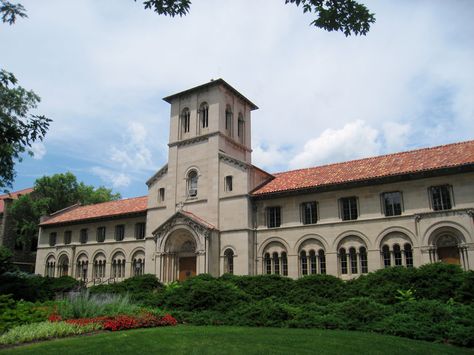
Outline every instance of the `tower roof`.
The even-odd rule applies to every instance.
[[[218,85],[222,85],[232,92],[241,99],[250,105],[252,111],[259,108],[248,99],[229,84],[221,78],[218,79],[212,80],[210,82],[188,89],[171,95],[163,98],[164,101],[171,103],[173,99],[177,97],[190,94],[193,92],[201,90],[210,87]]]

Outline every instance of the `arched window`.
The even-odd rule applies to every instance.
[[[282,272],[283,275],[286,276],[288,275],[288,261],[286,252],[282,252],[281,256]]]
[[[306,251],[302,250],[300,254],[301,270],[301,274],[303,275],[307,275],[308,273],[308,265]]]
[[[145,266],[145,255],[143,251],[138,251],[133,255],[132,260],[132,270],[131,274],[134,276],[139,276],[144,274]]]
[[[181,125],[182,133],[188,133],[190,130],[190,112],[188,108],[184,108],[182,111],[181,116]]]
[[[352,246],[349,250],[350,261],[351,265],[351,273],[353,274],[357,274],[358,272],[358,266],[356,249],[353,247]]]
[[[188,197],[195,197],[197,196],[198,188],[198,174],[196,170],[192,170],[188,173],[187,180],[187,185]]]
[[[341,274],[347,274],[348,271],[347,266],[347,256],[345,248],[340,248],[339,252],[340,264],[341,270]]]
[[[384,266],[386,268],[391,266],[391,259],[390,250],[388,245],[384,245],[382,248],[382,254]]]
[[[361,273],[366,274],[364,273],[368,273],[368,264],[367,255],[367,251],[365,247],[360,247],[359,250],[360,261],[361,269]]]
[[[45,272],[47,277],[54,277],[55,275],[55,267],[56,265],[55,258],[52,256],[47,259],[46,267],[46,271]]]
[[[277,252],[274,252],[273,255],[273,259],[274,273],[278,275],[280,274],[280,267],[279,256]]]
[[[413,255],[412,248],[411,244],[407,243],[404,246],[405,261],[405,265],[408,267],[413,267]]]
[[[111,270],[111,277],[115,279],[115,278],[120,279],[125,277],[125,257],[123,253],[119,252],[115,253],[112,259]]]
[[[232,136],[233,115],[231,107],[228,105],[227,105],[225,113],[225,129],[229,136]]]
[[[58,267],[59,275],[60,276],[68,276],[69,266],[69,259],[67,255],[62,255],[59,259]]]
[[[78,257],[77,261],[76,272],[76,277],[81,279],[85,282],[87,282],[88,276],[88,259],[86,255],[82,254]]]
[[[264,260],[265,262],[265,268],[266,274],[271,274],[272,272],[272,268],[270,254],[266,252]]]
[[[245,136],[245,122],[242,113],[239,113],[238,118],[238,135],[239,143],[244,144]]]
[[[320,273],[322,274],[326,274],[326,263],[325,254],[324,250],[320,249],[318,253],[319,255],[319,265]]]
[[[200,118],[201,128],[208,128],[209,109],[208,103],[204,102],[200,105],[199,115],[200,113]]]
[[[106,263],[105,256],[101,253],[94,258],[93,271],[94,279],[101,279],[105,277],[105,271]]]
[[[402,255],[400,246],[397,244],[396,243],[393,247],[394,258],[395,266],[401,266],[402,264]]]
[[[317,273],[317,269],[316,254],[314,250],[312,250],[309,252],[310,266],[310,274],[315,274]]]
[[[234,268],[234,263],[233,258],[234,260],[234,254],[233,250],[229,248],[230,249],[226,249],[224,253],[224,267],[225,273],[233,274]]]

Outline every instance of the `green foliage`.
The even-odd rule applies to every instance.
[[[238,307],[231,311],[229,315],[232,320],[234,325],[261,326],[281,327],[285,326],[289,320],[293,319],[298,309],[282,302],[278,302],[275,298],[267,298],[265,299],[254,302],[240,304]]]
[[[472,303],[474,299],[474,271],[470,271],[464,272],[461,285],[456,289],[455,294],[455,300],[462,303]]]
[[[23,17],[21,18],[27,17],[25,8],[20,4],[14,4],[9,1],[4,0],[0,0],[0,12],[1,18],[3,23],[7,23],[10,25],[14,24],[16,21],[17,17]]]
[[[73,205],[77,203],[86,204],[105,202],[119,199],[121,194],[114,194],[111,189],[103,187],[95,188],[78,181],[75,175],[70,172],[62,174],[57,174],[50,176],[44,176],[36,180],[34,187],[34,192],[23,196],[13,202],[10,211],[12,217],[15,221],[15,226],[17,233],[17,238],[26,243],[38,234],[38,224],[41,216],[49,214]]]
[[[207,275],[199,275],[185,281],[178,286],[166,289],[162,296],[162,305],[170,309],[174,309],[186,311],[195,311],[204,310],[223,311],[236,306],[243,302],[249,301],[248,295],[230,282],[225,282],[217,280]]]
[[[14,166],[16,160],[21,161],[21,154],[29,149],[34,141],[43,140],[51,120],[43,116],[31,115],[29,112],[35,109],[40,101],[40,97],[32,91],[29,91],[18,85],[18,81],[13,74],[1,69],[0,72],[0,189],[11,187],[15,174]],[[11,22],[15,20],[10,11],[10,15],[4,12],[5,2],[0,2],[0,13],[2,13],[4,23],[9,16]]]
[[[3,246],[0,246],[0,275],[8,271],[13,271],[14,267],[12,263],[11,263],[13,255],[9,249]]]
[[[76,293],[71,293],[68,297],[58,304],[57,313],[64,319],[90,318],[102,316],[129,315],[138,313],[140,307],[130,302],[129,295],[107,294],[96,294],[92,295],[87,291]]]
[[[397,290],[398,296],[397,294],[396,299],[402,303],[407,302],[413,302],[417,299],[415,299],[413,291],[410,289],[406,290]]]
[[[1,336],[0,337],[0,344],[18,344],[38,340],[63,337],[71,335],[76,335],[91,332],[95,330],[100,329],[100,325],[93,323],[86,325],[80,325],[70,324],[63,322],[50,322],[46,321],[41,323],[21,325],[11,329],[11,330]]]
[[[160,15],[166,15],[172,17],[179,16],[181,17],[186,15],[189,11],[190,6],[191,2],[190,0],[144,0],[143,3],[145,9],[150,9],[159,14]]]
[[[79,282],[71,277],[66,276],[59,278],[51,278],[20,272],[7,272],[0,276],[0,294],[11,294],[14,299],[34,302],[39,301],[53,300],[57,293],[69,291],[79,286]]]
[[[329,275],[309,275],[296,280],[288,293],[288,301],[293,304],[303,304],[314,303],[325,304],[329,302],[335,302],[343,300],[346,298],[346,292],[345,288],[346,284],[339,278]]]
[[[413,287],[416,292],[417,298],[431,299],[438,300],[445,302],[452,298],[454,298],[458,289],[463,285],[463,278],[468,277],[468,274],[462,270],[460,266],[441,263],[434,263],[432,264],[426,264],[417,269],[416,276],[413,283]]]
[[[281,299],[287,299],[289,292],[294,285],[295,281],[287,277],[276,275],[241,276],[237,276],[226,274],[219,279],[233,284],[252,298],[256,300],[262,300],[269,297],[275,297]]]
[[[40,322],[46,320],[48,315],[48,307],[38,305],[33,303],[21,301],[17,302],[9,295],[0,295],[0,334],[13,327],[24,324]]]

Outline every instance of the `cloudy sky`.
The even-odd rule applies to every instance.
[[[189,15],[183,18],[160,17],[132,0],[21,0],[28,12],[29,19],[20,19],[14,26],[0,25],[0,66],[16,74],[22,86],[32,89],[43,98],[37,112],[54,119],[44,142],[33,145],[34,158],[26,157],[17,167],[16,189],[32,186],[36,178],[69,170],[87,184],[108,186],[128,197],[146,194],[145,180],[167,161],[169,105],[160,98],[221,76],[260,107],[253,115],[253,163],[269,171],[274,172],[465,140],[474,139],[474,1],[415,1],[411,0],[365,1],[378,20],[366,37],[346,37],[340,33],[329,33],[309,26],[312,17],[293,5],[285,5],[283,0],[194,0]]]

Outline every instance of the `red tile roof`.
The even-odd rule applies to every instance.
[[[42,226],[83,221],[130,214],[145,213],[147,209],[147,196],[126,199],[82,206],[76,205],[57,212],[51,215],[50,218],[39,224]]]
[[[17,199],[20,195],[23,195],[31,193],[33,190],[33,188],[27,188],[25,189],[13,192],[8,193],[6,194],[0,195],[0,213],[3,213],[4,209],[4,199],[7,198]]]
[[[209,229],[215,229],[215,226],[211,224],[205,220],[199,217],[193,213],[184,210],[180,212],[182,213],[190,218],[203,225]]]
[[[273,174],[275,178],[263,186],[254,191],[251,195],[262,195],[288,191],[319,187],[373,179],[419,172],[431,171],[444,168],[457,167],[474,164],[474,140],[464,142],[445,145],[431,148],[427,148],[357,160]]]

